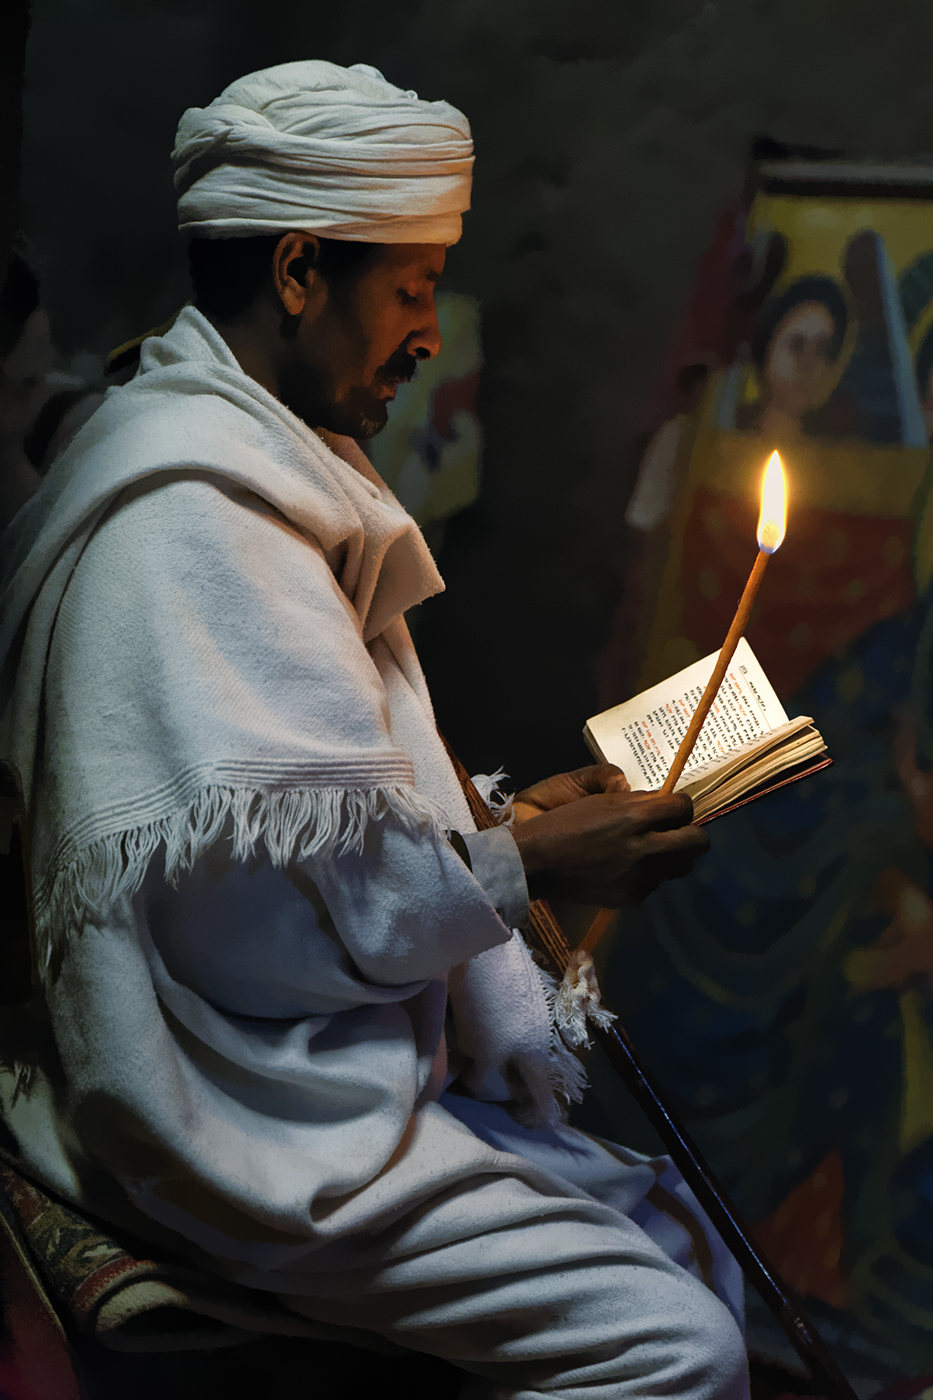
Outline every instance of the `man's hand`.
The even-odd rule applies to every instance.
[[[585,796],[610,791],[629,791],[628,780],[619,768],[611,764],[598,764],[555,776],[539,782],[517,794],[513,801],[513,811],[516,824],[520,824],[542,813],[564,805]]]
[[[631,792],[622,772],[614,766],[603,764],[552,777],[518,794],[515,800],[516,822],[512,832],[521,855],[532,898],[559,896],[583,903],[617,907],[645,897],[663,880],[688,874],[696,858],[708,849],[708,837],[692,823],[693,806],[689,796]]]

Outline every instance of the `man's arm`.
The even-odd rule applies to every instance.
[[[555,895],[579,902],[615,907],[644,898],[663,880],[685,875],[709,844],[704,831],[692,824],[692,801],[681,795],[670,797],[630,791],[622,771],[613,765],[601,764],[554,776],[518,793],[513,802],[514,824],[511,830],[502,826],[474,833],[452,834],[454,847],[479,881],[505,923],[511,927],[524,924],[529,900]]]

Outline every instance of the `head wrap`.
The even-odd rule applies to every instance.
[[[461,214],[469,205],[473,157],[469,123],[459,111],[443,101],[428,102],[387,82],[375,68],[360,64],[347,69],[325,61],[300,61],[264,70],[237,80],[206,108],[191,108],[180,118],[173,156],[180,228],[210,237],[246,236],[295,229],[313,231],[332,239],[372,242],[456,243],[461,233]]]

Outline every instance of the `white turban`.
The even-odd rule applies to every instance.
[[[359,64],[346,69],[325,61],[299,61],[267,69],[237,80],[206,108],[191,108],[180,118],[173,156],[180,228],[213,237],[243,236],[299,229],[336,239],[388,243],[455,243],[461,235],[461,212],[469,207],[473,155],[469,124],[461,113],[444,101],[427,102],[390,84],[371,66]]]

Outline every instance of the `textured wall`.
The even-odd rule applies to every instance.
[[[169,315],[186,293],[183,262],[173,231],[169,150],[177,117],[186,105],[208,101],[232,78],[252,68],[307,55],[374,63],[396,82],[460,104],[474,124],[478,156],[475,198],[464,241],[449,257],[449,284],[479,297],[484,310],[486,370],[482,401],[487,447],[483,498],[448,533],[441,563],[451,591],[425,608],[419,631],[442,722],[473,766],[505,763],[520,780],[586,759],[578,731],[595,704],[591,665],[618,599],[623,569],[618,526],[635,463],[629,450],[647,388],[722,206],[741,189],[748,143],[756,132],[890,159],[933,153],[933,12],[923,0],[771,0],[658,0],[640,5],[599,0],[401,0],[340,6],[284,0],[275,8],[244,0],[36,0],[28,53],[23,188],[25,225],[38,256],[57,338],[66,349],[103,351]]]

